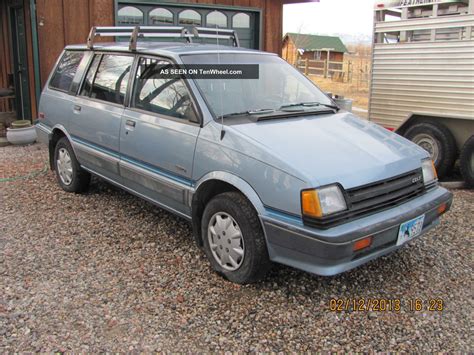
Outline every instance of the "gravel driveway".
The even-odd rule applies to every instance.
[[[56,183],[54,174],[44,168],[47,157],[46,148],[37,144],[32,146],[0,148],[0,349],[1,353],[17,351],[160,351],[304,351],[308,350],[411,351],[473,351],[472,329],[473,307],[472,279],[473,271],[472,255],[474,191],[456,189],[453,208],[443,219],[440,227],[395,253],[337,277],[319,277],[277,265],[265,281],[255,285],[236,286],[214,274],[204,256],[194,245],[190,226],[182,220],[99,180],[94,180],[89,193],[80,195],[63,192]],[[400,299],[402,308],[397,312],[348,311],[334,312],[329,309],[332,298],[345,300],[360,299]],[[443,300],[444,311],[428,311],[430,299]],[[424,301],[421,311],[410,311],[410,299]]]

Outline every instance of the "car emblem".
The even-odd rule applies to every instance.
[[[414,178],[413,177],[412,182],[413,184],[419,182],[420,181],[422,177],[420,176],[418,176]]]

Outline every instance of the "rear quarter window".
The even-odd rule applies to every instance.
[[[67,92],[70,88],[78,67],[83,57],[84,52],[80,51],[66,51],[63,55],[50,81],[49,86],[51,88]]]

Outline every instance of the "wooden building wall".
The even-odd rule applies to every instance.
[[[282,58],[286,60],[289,63],[293,65],[296,63],[298,56],[297,48],[295,46],[293,41],[287,37],[286,37],[283,43],[282,50]]]
[[[70,44],[85,43],[88,34],[92,26],[107,25],[114,25],[114,0],[37,0],[37,16],[40,66],[41,86],[43,86],[50,72],[60,53],[66,45]]]
[[[8,76],[13,73],[12,51],[11,36],[9,26],[8,1],[0,1],[0,88],[8,88],[10,84],[9,81]],[[31,31],[30,11],[29,2],[28,0],[23,0],[25,24],[27,46],[27,61],[29,80],[29,89],[31,102],[34,103],[36,99],[36,95],[34,83],[34,76],[33,55]],[[5,112],[15,110],[10,100],[4,100],[0,99],[0,112]],[[32,106],[32,117],[36,117],[36,108],[34,104]]]
[[[66,44],[85,43],[89,31],[92,26],[114,25],[114,0],[37,0],[37,14],[40,64],[41,70],[41,84],[43,86],[59,54]],[[178,0],[175,2],[184,3],[215,4],[233,6],[262,8],[263,20],[263,50],[281,54],[281,48],[283,0]]]

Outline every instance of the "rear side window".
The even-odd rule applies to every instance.
[[[95,56],[84,81],[83,87],[81,91],[81,95],[113,103],[123,104],[129,79],[130,71],[134,59],[133,56],[127,56],[112,54],[105,54]]]
[[[50,87],[59,90],[68,92],[70,88],[78,67],[82,59],[84,52],[80,51],[66,51],[62,57],[49,84]]]

